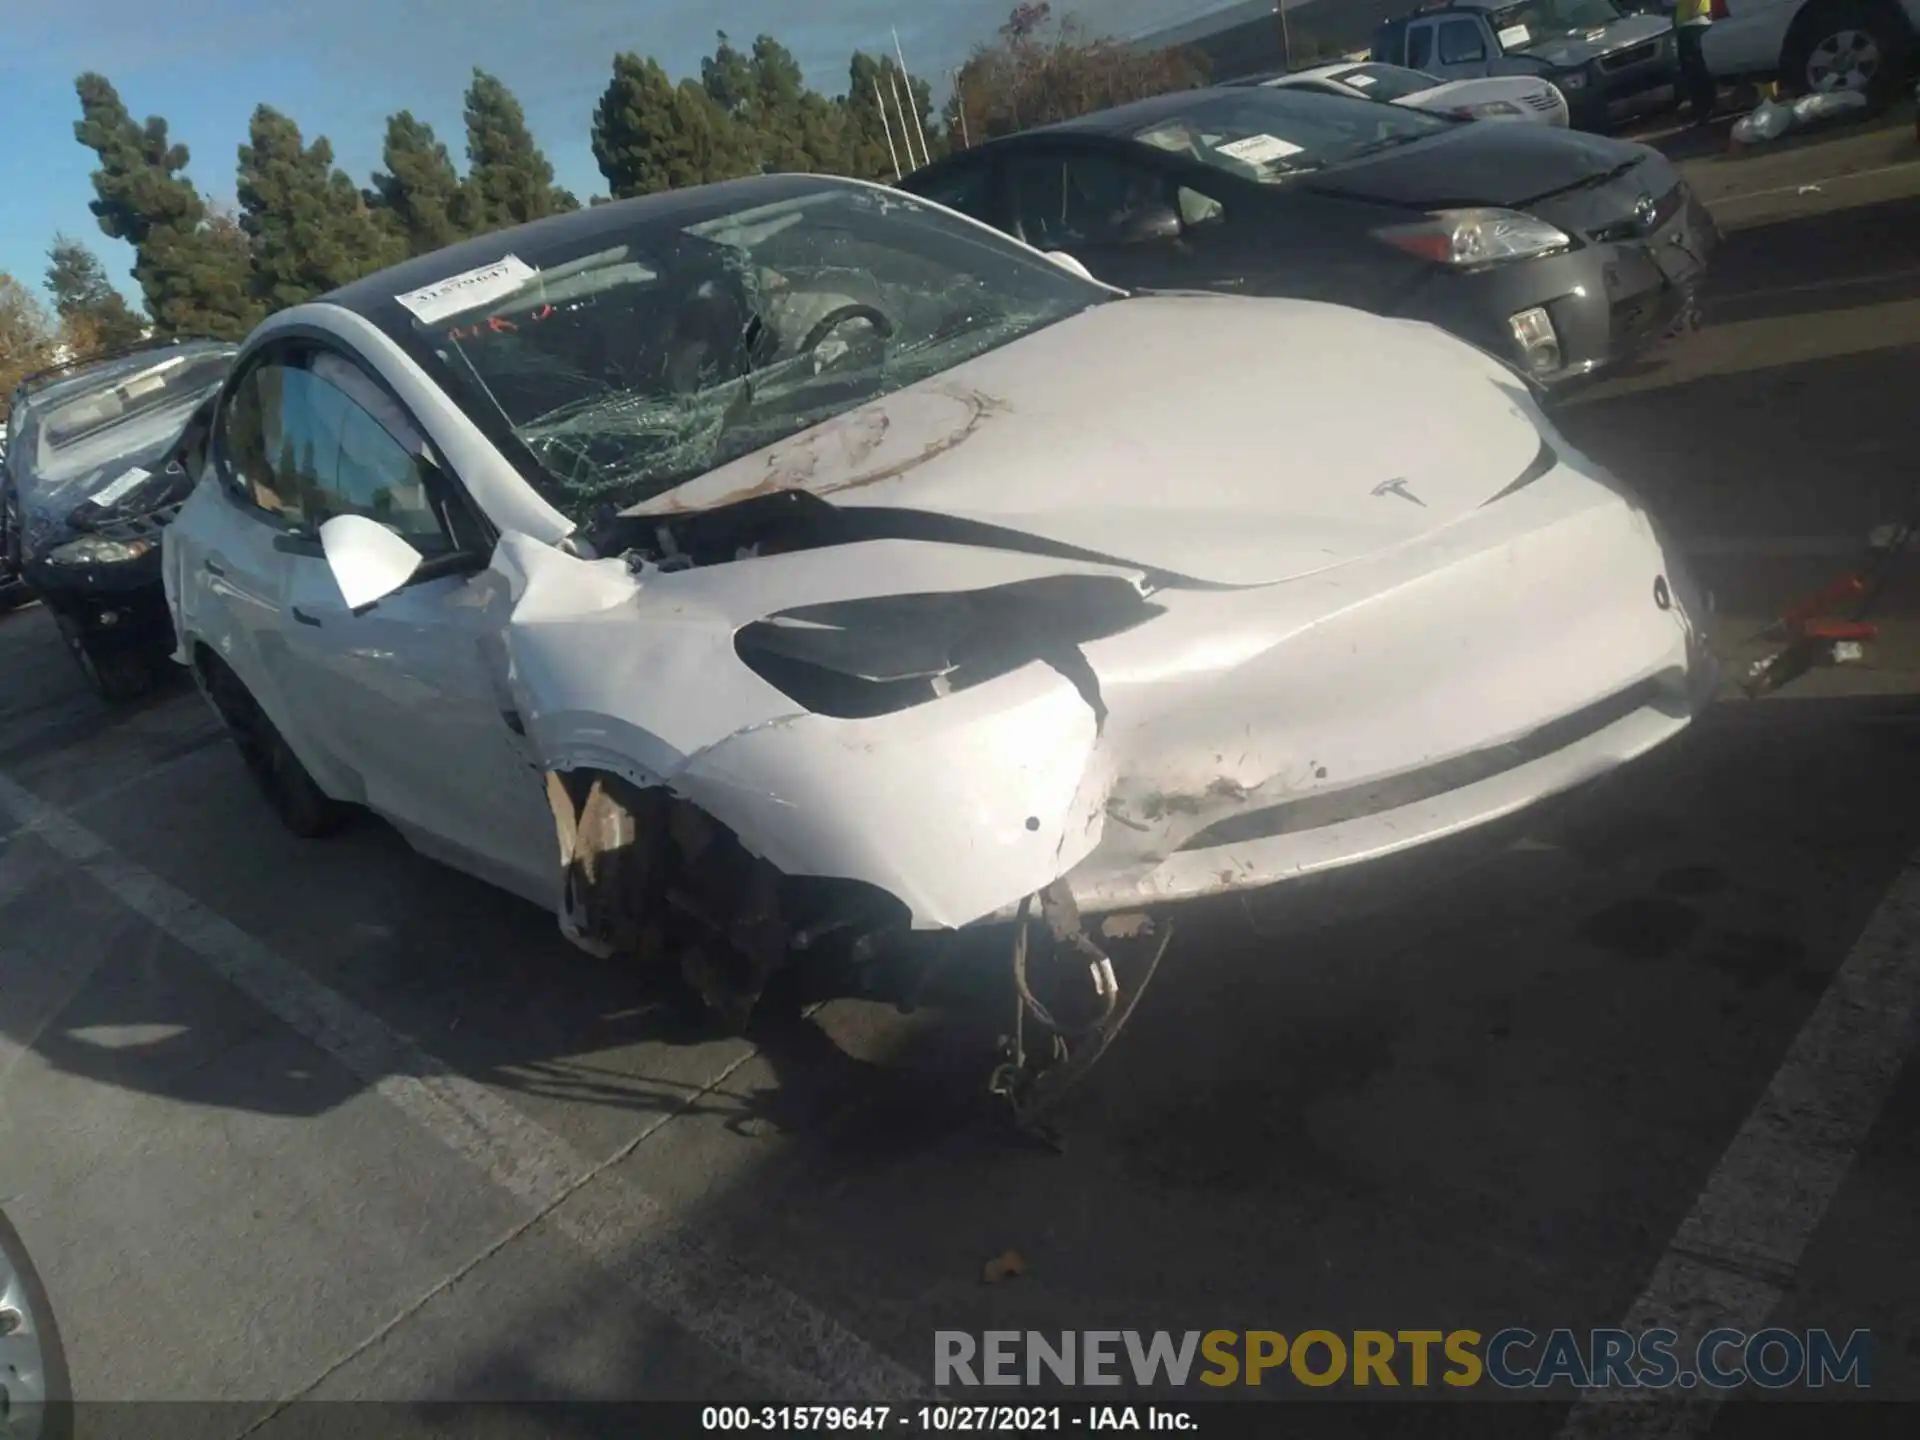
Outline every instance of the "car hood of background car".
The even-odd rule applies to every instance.
[[[1583,66],[1599,56],[1610,54],[1672,32],[1672,19],[1661,15],[1632,15],[1600,28],[1560,34],[1542,34],[1526,47],[1508,52],[1540,60],[1558,68],[1569,69]]]
[[[1578,131],[1548,127],[1465,122],[1447,133],[1314,175],[1302,185],[1315,192],[1423,210],[1467,206],[1520,206],[1587,182],[1655,153],[1637,144]]]
[[[1182,295],[1141,297],[1105,303],[696,478],[634,509],[654,516],[704,510],[788,489],[807,491],[839,507],[892,507],[994,526],[1139,567],[1210,583],[1253,586],[1297,577],[1418,538],[1489,501],[1537,460],[1542,442],[1524,383],[1494,360],[1430,326],[1312,302]]]

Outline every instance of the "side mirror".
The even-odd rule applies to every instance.
[[[1075,257],[1067,252],[1058,250],[1049,250],[1044,252],[1049,260],[1070,273],[1090,281],[1095,281],[1096,277]]]
[[[1178,213],[1170,206],[1163,204],[1149,204],[1129,215],[1121,224],[1119,236],[1121,243],[1130,244],[1150,243],[1178,239],[1183,235],[1185,227]]]
[[[326,560],[349,609],[356,612],[400,590],[413,576],[425,558],[413,545],[387,527],[367,517],[349,514],[334,517],[323,524],[318,533]]]

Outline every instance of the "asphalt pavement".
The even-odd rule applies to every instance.
[[[421,859],[375,821],[326,842],[294,841],[273,824],[198,698],[181,687],[125,711],[96,703],[37,606],[0,620],[0,1200],[53,1295],[81,1398],[215,1402],[206,1431],[238,1435],[297,1400],[900,1399],[929,1394],[935,1330],[1591,1328],[1676,1308],[1761,1325],[1873,1330],[1877,1396],[1920,1400],[1920,1070],[1910,1058],[1920,981],[1920,583],[1905,575],[1887,597],[1887,640],[1771,700],[1726,699],[1687,736],[1471,863],[1193,911],[1127,1033],[1064,1108],[1060,1152],[1013,1137],[983,1093],[1004,1003],[984,976],[958,974],[915,1013],[852,998],[767,1019],[747,1041],[704,1032],[649,978],[574,952],[544,913]],[[1727,228],[1701,331],[1568,406],[1567,431],[1655,500],[1710,580],[1728,653],[1908,505],[1920,471],[1920,159],[1908,128],[1688,167]],[[1511,1433],[1550,1436],[1568,1421],[1566,1407],[1501,1413]],[[1742,1433],[1732,1411],[1697,1413],[1680,1433]],[[1494,1434],[1489,1407],[1471,1406],[1446,1433]],[[986,1285],[983,1263],[1012,1249],[1025,1273]]]

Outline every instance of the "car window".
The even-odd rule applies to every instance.
[[[1433,27],[1427,23],[1409,28],[1404,61],[1408,67],[1419,69],[1431,63],[1433,48]]]
[[[1328,79],[1374,100],[1391,102],[1416,94],[1442,83],[1438,78],[1412,69],[1390,65],[1365,63],[1335,73]]]
[[[397,408],[384,401],[370,405],[366,392],[381,393],[341,359],[322,355],[312,367],[270,362],[254,366],[237,384],[226,405],[222,425],[225,456],[233,482],[253,505],[287,524],[313,530],[339,514],[358,514],[379,521],[411,541],[424,554],[448,553],[454,546],[430,500],[423,449],[407,431],[396,437]]]
[[[1438,42],[1439,61],[1443,64],[1455,64],[1475,62],[1486,59],[1484,40],[1477,21],[1468,19],[1450,19],[1440,23]]]
[[[1284,185],[1301,175],[1345,163],[1392,148],[1418,142],[1449,131],[1456,122],[1403,107],[1377,104],[1354,96],[1322,95],[1293,86],[1195,91],[1167,98],[1175,103],[1156,105],[1156,118],[1130,138],[1221,172],[1263,184]]]
[[[926,184],[917,183],[912,187],[916,193],[956,211],[987,223],[992,223],[992,166],[983,163],[961,165],[938,176]]]
[[[1039,248],[1070,250],[1077,246],[1123,243],[1128,220],[1145,206],[1167,203],[1171,197],[1166,179],[1148,168],[1100,154],[1051,153],[1020,158],[1010,168],[1015,214],[1025,239]]]

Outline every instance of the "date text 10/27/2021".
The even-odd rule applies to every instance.
[[[700,1415],[701,1432],[867,1432],[916,1434],[1105,1431],[1191,1432],[1199,1427],[1191,1407],[1145,1404],[1007,1405],[953,1403],[904,1406],[852,1405],[703,1406]]]

